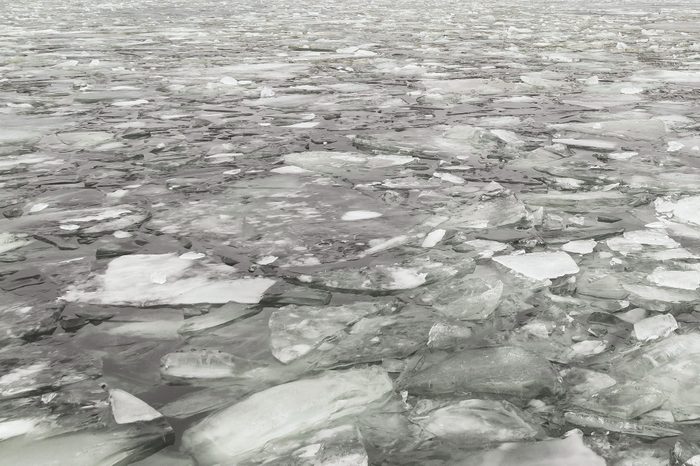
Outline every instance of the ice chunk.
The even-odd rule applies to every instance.
[[[59,133],[55,136],[63,143],[77,149],[91,148],[107,142],[113,139],[114,135],[108,132],[92,131],[77,131],[73,132]]]
[[[613,151],[618,148],[618,144],[611,141],[591,139],[583,139],[561,138],[554,138],[552,142],[569,146],[582,148],[596,150]]]
[[[375,254],[379,252],[394,248],[406,243],[410,240],[410,237],[406,235],[400,235],[383,241],[377,242],[371,242],[372,246],[359,254],[358,257],[364,257]]]
[[[564,413],[564,417],[566,421],[574,425],[591,429],[597,429],[606,432],[616,432],[648,438],[659,438],[676,436],[681,434],[680,431],[655,422],[632,421],[595,413],[569,411]]]
[[[276,280],[265,278],[249,278],[229,279],[231,269],[225,266],[206,265],[201,261],[183,259],[174,254],[138,254],[122,256],[112,260],[104,274],[94,276],[85,284],[70,288],[63,297],[66,301],[118,305],[142,305],[213,303],[225,303],[231,301],[241,303],[258,303],[264,292],[274,284]]]
[[[636,376],[645,375],[657,367],[663,366],[688,357],[693,357],[700,354],[700,334],[696,333],[691,333],[682,335],[672,335],[665,339],[654,343],[632,354],[624,356],[620,359],[619,363],[614,366],[615,371],[626,376]]]
[[[355,211],[349,211],[343,214],[341,219],[345,221],[354,221],[371,219],[380,217],[383,215],[378,212],[367,211],[361,210]]]
[[[552,208],[559,208],[571,213],[575,213],[579,212],[584,213],[600,211],[608,213],[615,209],[627,208],[627,204],[630,200],[626,195],[617,191],[590,191],[568,192],[550,190],[546,193],[532,192],[520,193],[519,197],[530,206],[540,206]]]
[[[220,351],[203,349],[199,350],[181,351],[167,354],[162,357],[160,371],[162,376],[166,378],[181,379],[213,379],[231,377],[237,375],[241,372],[232,355]]]
[[[23,464],[41,466],[65,465],[84,466],[129,464],[173,442],[172,429],[162,421],[151,421],[122,425],[115,428],[105,429],[94,428],[60,434],[38,439],[31,436],[19,436],[6,440],[2,444],[2,462],[9,465]]]
[[[640,82],[659,81],[677,83],[700,83],[700,72],[692,70],[644,70],[635,72],[631,78],[631,80]]]
[[[442,395],[459,392],[487,393],[522,398],[532,398],[546,392],[557,392],[559,388],[558,378],[549,362],[543,358],[518,347],[493,347],[463,350],[441,361],[433,361],[428,356],[422,365],[406,374],[405,387],[411,393]]]
[[[602,389],[591,397],[584,403],[584,407],[593,411],[623,419],[632,419],[661,406],[667,398],[663,392],[649,385],[632,381],[622,384],[618,384]]]
[[[269,443],[262,454],[257,456],[251,461],[246,463],[264,464],[268,466],[309,465],[346,466],[366,466],[370,463],[360,431],[354,425],[341,425],[320,430],[311,434],[303,435],[298,438]],[[274,459],[268,459],[271,455]]]
[[[676,203],[673,212],[674,218],[683,222],[695,225],[700,225],[700,196],[693,196],[691,197],[683,198]]]
[[[202,253],[198,253],[194,251],[190,251],[185,253],[184,253],[179,256],[180,259],[195,260],[200,259],[206,257],[206,255]]]
[[[577,466],[605,466],[607,462],[583,443],[583,437],[580,431],[571,431],[565,438],[525,443],[515,443],[505,444],[495,449],[486,452],[471,454],[458,464],[464,466],[552,466],[556,465]]]
[[[586,369],[575,367],[564,369],[562,373],[564,381],[568,386],[567,392],[575,398],[586,402],[590,401],[590,397],[596,393],[617,383],[615,379],[606,374]]]
[[[464,179],[458,176],[454,175],[450,173],[440,172],[434,172],[433,176],[447,182],[460,185],[465,183]]]
[[[583,340],[570,346],[567,352],[564,359],[579,359],[598,354],[604,351],[607,346],[604,342],[596,340]]]
[[[521,139],[519,135],[511,131],[502,129],[493,129],[489,131],[495,136],[506,144],[510,144],[516,146],[520,146],[525,144],[525,141]]]
[[[475,277],[469,276],[435,285],[421,296],[421,302],[429,304],[446,316],[456,319],[471,320],[482,320],[487,318],[493,313],[500,303],[504,287],[503,283],[499,280],[488,281]]]
[[[469,339],[472,335],[472,331],[468,326],[444,322],[437,322],[429,330],[427,346],[434,349],[443,349],[458,345]]]
[[[310,171],[300,167],[293,165],[285,165],[287,166],[277,167],[272,169],[271,172],[281,174],[299,174],[310,173]]]
[[[308,353],[328,338],[332,337],[366,316],[375,314],[381,311],[384,306],[380,303],[356,303],[351,305],[315,307],[309,306],[286,306],[272,313],[269,320],[270,336],[270,342],[272,353],[280,362],[287,363]]]
[[[518,86],[496,78],[487,79],[483,78],[462,78],[464,79],[423,80],[422,84],[429,92],[439,92],[443,94],[468,94],[483,95],[506,94],[510,91],[517,89]]]
[[[6,420],[0,421],[0,441],[32,432],[42,420],[41,418],[20,418],[18,419]]]
[[[269,442],[310,431],[347,416],[359,414],[367,408],[369,404],[380,401],[392,391],[393,386],[386,373],[376,368],[326,372],[321,377],[300,380],[276,386],[255,394],[244,400],[210,416],[186,430],[182,440],[183,448],[194,455],[199,464],[234,464],[242,461],[259,451]]]
[[[320,286],[330,290],[363,292],[371,294],[389,294],[446,279],[473,270],[474,264],[473,260],[446,254],[435,249],[429,249],[425,255],[410,256],[398,262],[380,263],[354,268],[345,267],[326,270],[305,279],[316,286]]]
[[[149,101],[145,99],[135,99],[137,100],[125,101],[116,101],[112,103],[113,106],[122,107],[130,107],[143,105],[149,103]]]
[[[634,324],[634,333],[637,340],[646,341],[662,338],[668,336],[674,331],[678,329],[678,325],[672,314],[661,314],[655,316],[646,318],[639,321]]]
[[[364,362],[386,361],[388,359],[405,358],[426,345],[432,323],[436,320],[436,314],[420,306],[406,306],[397,311],[390,305],[379,314],[367,315],[314,347],[304,359],[303,363],[315,367],[333,367]],[[403,370],[403,364],[399,364],[399,370]]]
[[[697,357],[700,352],[700,334],[694,333],[680,335],[672,335],[660,341],[651,343],[634,352],[624,355],[613,363],[612,370],[616,373],[634,379],[643,385],[655,387],[668,397],[663,407],[671,410],[675,419],[679,421],[700,419],[700,389],[697,383],[697,375],[700,370],[700,364]]]
[[[656,140],[663,137],[666,132],[666,127],[662,121],[650,119],[632,119],[628,120],[610,120],[594,122],[555,124],[550,127],[560,130],[572,131],[587,134],[591,134],[605,136],[610,136],[634,140]]]
[[[49,206],[47,203],[39,203],[32,205],[30,209],[29,208],[29,213],[32,213],[39,212],[45,209]]]
[[[306,129],[313,128],[319,125],[321,123],[317,121],[307,121],[305,122],[301,122],[289,125],[285,125],[285,127],[291,128],[295,128]]]
[[[588,240],[577,240],[571,241],[562,245],[562,250],[571,253],[580,254],[582,255],[592,253],[597,243],[595,240],[590,239]]]
[[[494,257],[493,260],[518,273],[535,280],[542,280],[556,278],[567,275],[579,273],[579,269],[576,263],[566,252],[536,252],[525,254],[515,254],[511,255]]]
[[[664,311],[670,310],[673,308],[672,304],[677,303],[687,303],[696,301],[699,295],[694,291],[672,288],[661,287],[631,284],[623,283],[623,289],[629,292],[628,300],[634,304],[651,310]]]
[[[617,237],[611,238],[606,241],[607,246],[611,249],[626,255],[630,253],[642,251],[644,246],[656,246],[666,248],[675,248],[681,245],[671,238],[663,231],[648,229],[646,230],[637,230],[625,232],[621,237]]]
[[[113,416],[117,424],[128,424],[136,422],[144,422],[162,418],[162,414],[157,411],[147,404],[138,398],[123,390],[119,389],[110,389],[109,396]]]
[[[24,237],[9,233],[0,233],[0,254],[14,250],[27,245],[33,241]]]
[[[439,243],[443,238],[447,230],[441,229],[437,229],[430,232],[424,239],[421,246],[425,248],[429,248],[433,247]]]
[[[232,77],[228,76],[224,76],[218,81],[221,83],[227,85],[235,86],[239,84],[238,80]]]
[[[213,310],[206,314],[186,319],[178,330],[178,333],[185,335],[200,332],[205,330],[212,329],[229,324],[238,320],[258,313],[260,310],[247,305],[235,303],[230,303]]]
[[[410,269],[399,267],[390,267],[386,269],[389,273],[390,281],[385,287],[388,290],[399,290],[416,288],[426,282],[427,273],[423,273],[415,269]]]
[[[388,168],[407,164],[417,159],[414,157],[402,155],[382,154],[371,156],[356,152],[305,151],[305,152],[287,154],[282,158],[289,166],[298,167],[303,170],[327,174],[347,176],[349,170],[352,170],[353,175],[359,175],[358,171],[365,171],[371,169],[377,169]]]
[[[5,145],[17,144],[26,143],[31,143],[37,141],[41,136],[41,132],[37,132],[25,130],[7,128],[3,128],[0,132],[0,146]]]
[[[13,345],[5,345],[0,352],[0,367],[3,367],[3,372],[0,376],[0,400],[21,398],[49,391],[97,377],[100,373],[94,360],[83,350],[78,350],[70,345],[70,341],[62,340],[56,341],[55,336],[52,341],[39,343],[35,342],[31,345],[22,345],[21,350],[21,357],[18,357],[17,347]]]
[[[650,282],[660,286],[690,290],[696,290],[700,285],[700,271],[691,270],[683,271],[679,271],[667,270],[661,267],[657,267],[647,278]]]
[[[660,390],[667,398],[663,407],[670,410],[676,422],[692,421],[697,422],[700,418],[700,388],[697,383],[697,375],[700,370],[700,364],[694,355],[682,355],[675,359],[644,374],[644,377],[640,379],[640,383]]]
[[[447,212],[451,219],[445,225],[465,228],[483,229],[518,224],[527,219],[528,213],[524,203],[513,195],[508,195],[484,201],[465,202],[461,201],[450,208]]]
[[[256,260],[256,264],[263,265],[268,265],[274,263],[280,257],[270,255],[268,256],[264,256]]]
[[[531,439],[537,434],[537,430],[524,421],[516,407],[505,401],[469,399],[435,409],[426,413],[417,408],[415,413],[410,420],[423,429],[428,436],[434,436],[471,445],[495,442],[509,442]]]
[[[464,243],[479,252],[479,257],[486,258],[490,258],[497,252],[503,251],[508,249],[508,245],[497,241],[487,240],[477,240],[473,240],[467,241]]]

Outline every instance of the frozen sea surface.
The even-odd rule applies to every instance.
[[[697,1],[605,1],[535,0],[471,1],[36,0],[0,2],[0,465],[290,465],[667,466],[700,464],[700,6]]]

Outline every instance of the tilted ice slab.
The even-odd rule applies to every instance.
[[[158,419],[164,417],[160,413],[143,401],[131,394],[121,389],[113,389],[109,391],[109,398],[113,416],[117,424],[128,424],[136,422],[144,422]]]
[[[264,278],[230,278],[234,270],[229,267],[209,264],[201,264],[195,260],[179,257],[175,253],[167,254],[141,254],[121,256],[111,261],[103,274],[92,276],[86,283],[72,287],[64,294],[63,299],[70,302],[77,302],[112,305],[154,305],[239,302],[240,303],[258,303],[264,292],[274,284],[275,280]]]
[[[383,399],[393,388],[391,380],[383,370],[376,368],[368,368],[326,373],[320,377],[300,380],[276,386],[255,394],[244,400],[212,415],[185,431],[182,442],[184,448],[194,456],[199,464],[237,464],[258,452],[269,442],[315,430],[343,417],[360,413],[365,410],[368,404]]]
[[[517,254],[505,256],[497,256],[493,260],[516,272],[536,280],[542,280],[556,278],[567,275],[578,273],[579,269],[575,261],[566,252],[537,252],[526,254]]]

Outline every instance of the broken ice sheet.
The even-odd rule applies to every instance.
[[[421,250],[413,255],[389,262],[381,257],[371,261],[368,265],[361,265],[354,263],[343,264],[344,268],[333,267],[310,274],[290,274],[290,278],[294,278],[300,282],[334,291],[346,291],[380,295],[398,293],[449,278],[470,273],[473,269],[474,264],[472,260],[459,257],[452,257],[440,251],[434,251],[426,253]]]
[[[0,72],[0,240],[0,275],[3,378],[11,397],[3,402],[4,458],[14,463],[128,463],[173,441],[169,428],[137,422],[116,427],[97,377],[101,366],[110,389],[123,389],[164,414],[177,414],[176,437],[202,419],[187,416],[228,407],[271,387],[375,364],[394,374],[423,358],[437,371],[421,389],[359,419],[323,420],[268,444],[244,461],[301,464],[344,461],[353,464],[600,464],[600,457],[617,466],[668,463],[670,445],[639,438],[683,434],[671,457],[684,463],[697,454],[691,424],[699,418],[694,336],[699,300],[697,287],[699,170],[696,103],[698,14],[689,2],[579,5],[536,1],[474,2],[459,10],[448,4],[408,2],[395,9],[385,2],[346,2],[330,8],[285,2],[237,2],[235,15],[220,15],[199,1],[182,8],[130,0],[111,4],[40,1],[29,10],[21,1],[1,3]],[[533,280],[491,259],[544,252],[566,252],[575,263],[561,277]],[[339,308],[377,304],[382,293],[399,299],[399,308],[346,320]],[[473,436],[488,445],[480,453],[447,438],[476,427],[475,417],[495,428]],[[427,439],[414,436],[417,395],[441,435]],[[275,280],[259,302],[231,303],[223,287],[259,296],[254,280]],[[169,447],[143,464],[193,464],[186,453]],[[473,351],[505,345],[521,347],[530,357],[492,353],[493,364]],[[109,261],[130,256],[121,264],[151,256],[148,274]],[[90,302],[69,301],[60,319],[50,303],[74,293]],[[428,391],[456,374],[473,374],[438,395]],[[274,357],[297,345],[309,351],[284,365]],[[505,400],[518,405],[517,416],[539,432],[535,437],[509,414]],[[571,424],[585,427],[586,436],[560,439]],[[522,442],[501,446],[503,424]],[[464,406],[474,388],[487,391],[477,405]],[[555,376],[567,374],[559,387],[545,369],[551,360]],[[627,420],[659,402],[656,390],[668,397],[660,407]],[[599,394],[598,412],[580,405]],[[193,262],[183,271],[171,274],[175,261]],[[247,424],[224,438],[234,439],[251,427]],[[492,381],[489,387],[470,387],[474,380]],[[467,353],[455,371],[451,358]],[[519,364],[538,375],[532,382]],[[441,418],[462,421],[437,426]]]
[[[229,266],[208,264],[171,254],[141,255],[137,254],[118,257],[109,263],[104,273],[93,276],[84,284],[80,284],[70,288],[62,298],[67,301],[99,304],[147,306],[169,304],[223,303],[231,301],[241,303],[258,303],[264,292],[275,283],[274,279],[253,277],[231,278],[232,270]]]
[[[334,152],[309,151],[305,152],[288,154],[282,158],[288,167],[299,167],[305,170],[322,174],[336,175],[345,177],[350,176],[354,180],[362,180],[375,179],[382,176],[387,169],[395,167],[397,169],[412,162],[418,158],[404,155],[382,154],[371,156],[358,152]]]

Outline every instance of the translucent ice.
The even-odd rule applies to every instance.
[[[493,441],[500,442],[509,442],[528,439],[534,437],[538,431],[524,421],[516,408],[508,402],[487,400],[471,399],[452,404],[424,413],[420,411],[413,415],[412,421],[425,430],[425,435],[439,437],[472,444],[488,443]]]
[[[558,380],[549,362],[541,357],[517,347],[494,347],[464,350],[442,360],[434,361],[429,357],[417,368],[406,375],[405,386],[410,392],[438,395],[463,392],[484,393],[526,398],[531,398],[543,393],[551,393],[559,390]]]
[[[287,363],[306,354],[327,339],[344,330],[365,316],[375,314],[380,311],[382,307],[380,303],[356,303],[351,305],[330,307],[292,306],[286,306],[272,313],[269,322],[271,336],[270,342],[273,355],[283,363]]]
[[[375,368],[326,373],[316,378],[304,379],[277,386],[258,393],[201,421],[188,429],[183,436],[183,447],[194,455],[199,464],[235,463],[243,460],[263,448],[268,442],[303,433],[323,426],[330,422],[361,413],[370,403],[382,400],[392,389],[392,383],[386,374]]]

